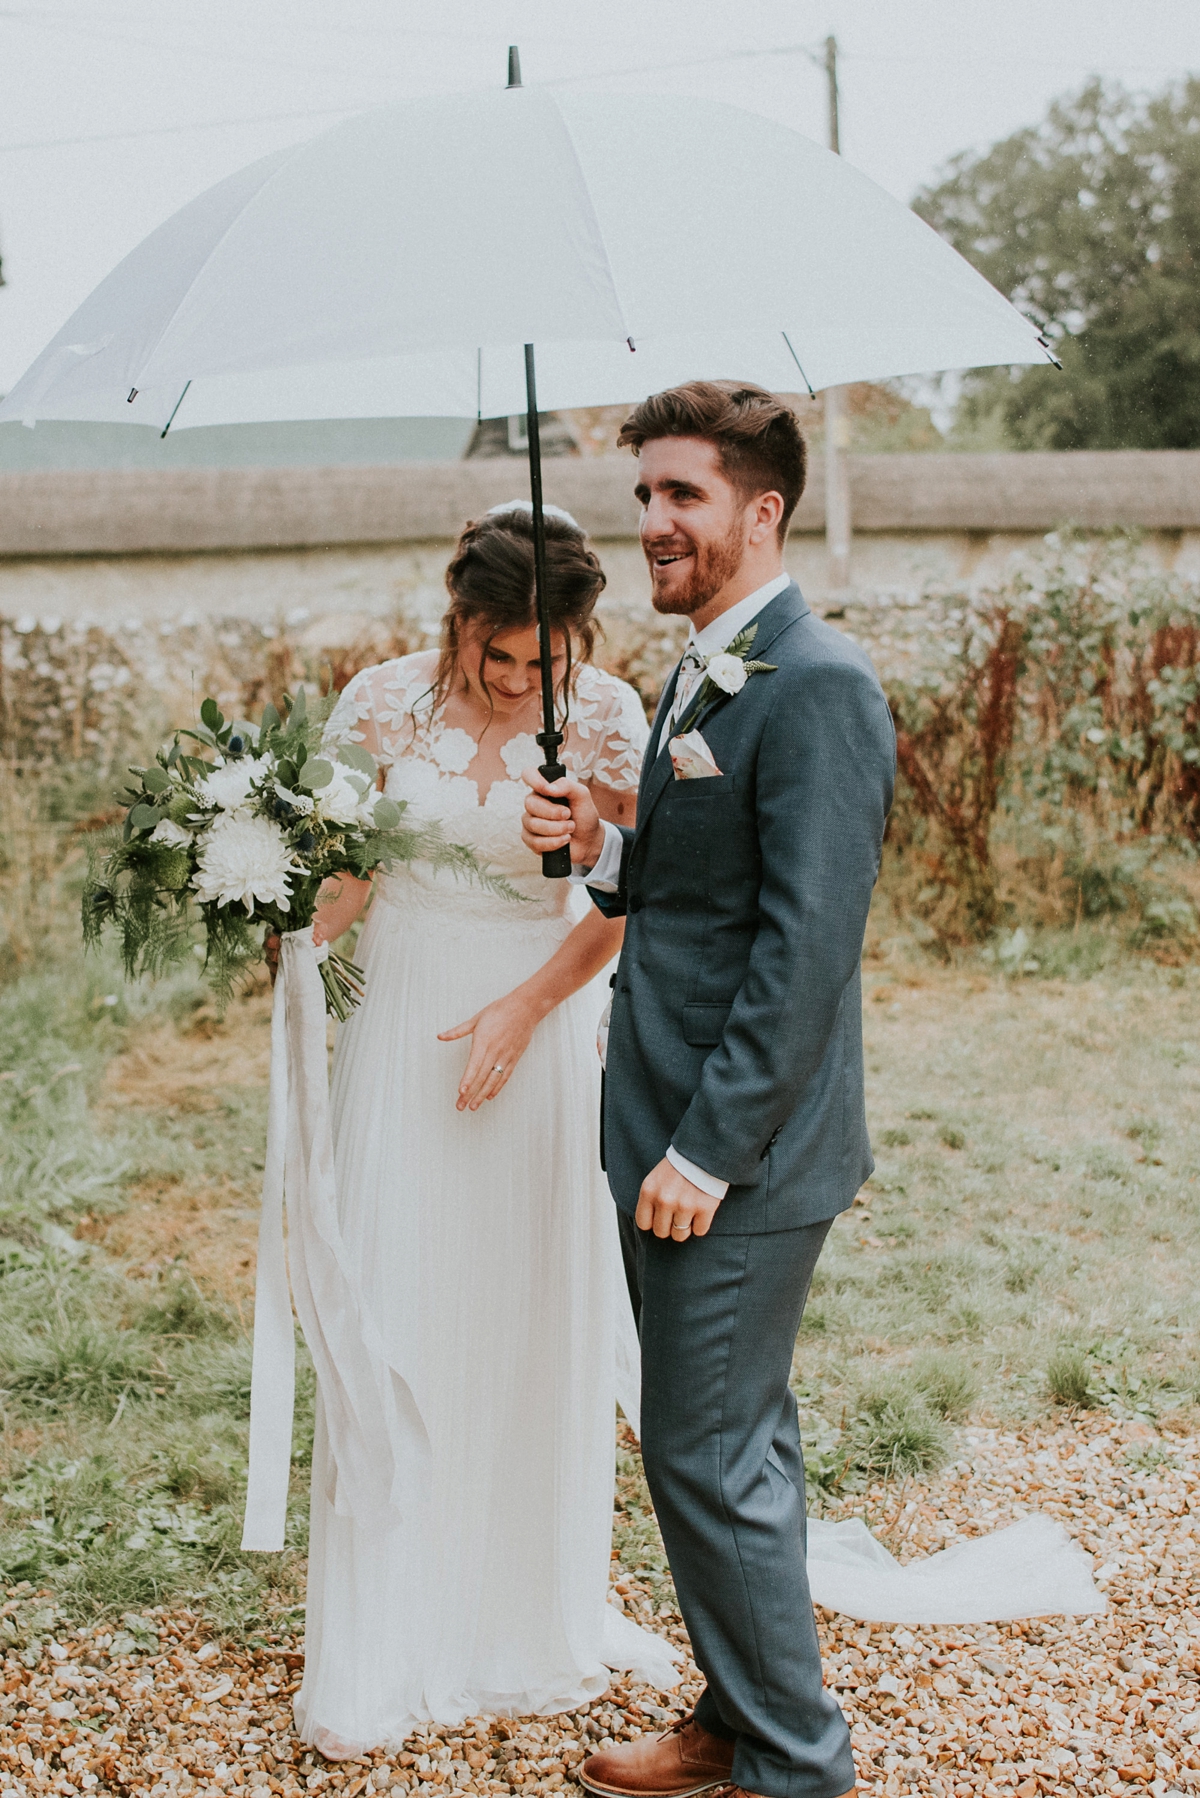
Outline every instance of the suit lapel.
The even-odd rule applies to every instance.
[[[662,732],[665,728],[674,702],[681,664],[677,664],[664,689],[657,707],[647,747],[646,758],[643,764],[643,785],[657,755]]]
[[[648,812],[659,796],[666,781],[674,772],[669,753],[665,748],[660,754],[659,747],[674,701],[680,669],[678,664],[664,690],[657,709],[643,765],[638,802],[638,816],[640,821],[644,808]]]
[[[679,675],[678,665],[660,700],[647,750],[640,786],[635,837],[641,834],[650,815],[674,773],[668,748],[659,753],[658,746],[669,717]],[[787,627],[807,614],[810,609],[793,581],[766,606],[755,621],[757,628],[749,659],[762,660],[770,646]],[[714,712],[730,702],[733,695],[721,693],[715,698],[710,698],[698,712],[695,699],[676,725],[676,733],[693,729],[701,722],[706,722]],[[756,679],[770,676],[751,676]]]

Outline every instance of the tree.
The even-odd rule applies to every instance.
[[[1016,133],[981,154],[965,153],[953,160],[941,181],[918,194],[914,208],[1051,337],[1064,367],[981,373],[969,378],[963,399],[968,422],[998,411],[1010,441],[1023,448],[1200,448],[1200,77],[1192,77],[1147,100],[1092,79],[1078,94],[1053,103],[1044,122]]]

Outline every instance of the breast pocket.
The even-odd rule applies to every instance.
[[[668,796],[676,801],[695,801],[706,798],[710,799],[734,793],[736,784],[736,776],[732,774],[724,774],[717,776],[708,776],[685,780],[674,779],[668,790]]]

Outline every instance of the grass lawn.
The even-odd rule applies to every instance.
[[[857,1463],[915,1468],[937,1455],[937,1418],[1031,1419],[1055,1399],[1147,1418],[1194,1403],[1200,1388],[1196,1350],[1200,1321],[1200,976],[1197,971],[1118,961],[1098,977],[1077,982],[880,962],[867,962],[864,1012],[869,1110],[878,1169],[853,1210],[835,1224],[818,1272],[797,1351],[796,1378],[817,1425],[817,1478],[834,1481],[843,1444],[821,1445],[819,1417],[849,1433]]]

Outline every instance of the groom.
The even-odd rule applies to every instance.
[[[864,1113],[859,961],[894,778],[894,738],[888,707],[866,654],[815,617],[782,567],[782,543],[805,481],[805,444],[790,408],[750,383],[692,382],[639,404],[619,435],[639,459],[636,491],[656,610],[690,618],[689,648],[660,700],[641,781],[636,830],[601,822],[584,785],[529,774],[524,839],[535,852],[567,842],[598,907],[629,920],[614,986],[602,1134],[641,1336],[643,1461],[704,1690],[693,1716],[673,1730],[597,1753],[582,1768],[583,1785],[606,1798],[680,1798],[724,1785],[766,1798],[839,1798],[855,1785],[848,1726],[823,1681],[805,1560],[805,1482],[796,1406],[788,1384],[796,1338],[814,1268],[829,1228],[873,1169]]]

